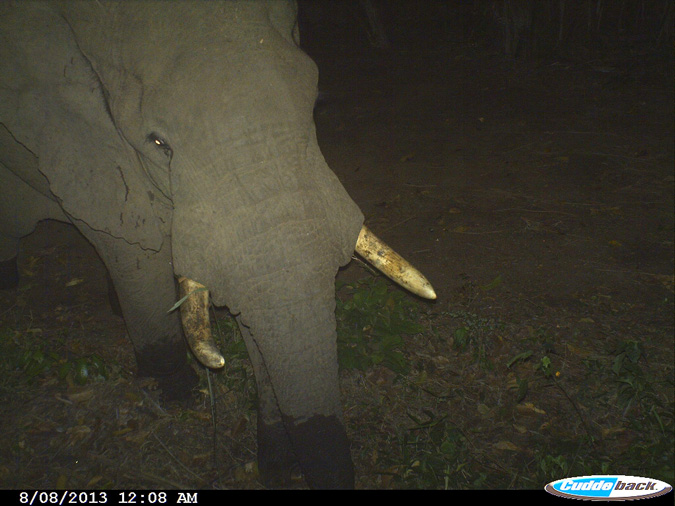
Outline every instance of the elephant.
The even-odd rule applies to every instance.
[[[226,306],[237,319],[253,366],[259,396],[257,426],[259,475],[265,487],[287,487],[292,469],[300,469],[310,488],[353,488],[354,468],[340,404],[336,350],[335,277],[339,267],[348,263],[356,250],[417,295],[436,298],[430,282],[365,229],[363,215],[324,160],[317,142],[313,115],[318,79],[317,65],[300,49],[295,3],[283,1],[44,1],[37,2],[3,1],[0,7],[0,274],[3,289],[18,285],[16,262],[20,239],[30,233],[38,221],[49,218],[71,223],[92,243],[108,270],[135,353],[138,375],[158,378],[166,397],[187,398],[197,376],[187,361],[188,347],[205,366],[218,369],[225,362],[210,338],[206,305]],[[181,291],[187,298],[179,311],[169,312]]]

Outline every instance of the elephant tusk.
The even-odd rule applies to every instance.
[[[361,256],[388,277],[408,290],[415,294],[428,299],[436,299],[436,294],[430,283],[420,272],[372,233],[367,227],[363,226],[357,239],[356,250]]]
[[[204,286],[188,278],[179,277],[180,297],[187,297],[180,307],[181,319],[189,346],[197,358],[204,366],[215,369],[223,367],[225,362],[212,337],[208,312],[209,294]]]

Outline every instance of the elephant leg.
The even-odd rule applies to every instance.
[[[141,249],[137,244],[131,244],[83,226],[79,229],[92,242],[108,269],[135,353],[139,376],[150,376],[158,380],[165,399],[170,400],[188,399],[198,377],[187,363],[187,352],[178,315],[168,311],[176,301],[176,290],[171,259],[171,253],[168,239],[159,252]]]
[[[349,443],[343,423],[337,414],[329,415],[314,414],[308,417],[297,418],[287,414],[291,410],[284,407],[310,397],[302,394],[311,382],[308,378],[318,378],[326,374],[326,368],[318,363],[307,376],[307,364],[314,358],[292,353],[283,357],[271,357],[276,366],[270,368],[247,327],[240,324],[255,371],[259,397],[258,416],[258,467],[264,484],[269,487],[280,487],[289,485],[292,471],[299,466],[310,488],[323,489],[354,488],[354,472]],[[285,392],[295,392],[292,399],[275,388],[273,377],[285,383]],[[327,389],[338,393],[337,372],[327,383]],[[278,368],[278,363],[285,369],[281,376],[276,372],[269,373]],[[336,355],[333,364],[338,364]]]
[[[19,279],[17,263],[17,257],[13,257],[12,259],[4,261],[0,261],[0,289],[15,289],[18,285]]]
[[[350,444],[342,421],[335,415],[315,415],[304,421],[295,420],[289,417],[285,417],[285,426],[296,453],[302,471],[309,486],[314,489],[354,489],[354,470],[350,450]]]
[[[122,311],[118,296],[111,276],[110,275],[109,271],[107,271],[106,274],[108,300],[112,310],[113,314],[119,317],[123,317]]]
[[[0,289],[15,289],[18,285],[19,279],[17,263],[18,246],[19,240],[13,237],[8,237],[0,234]]]
[[[5,167],[4,163],[7,159],[11,162],[10,166],[22,167],[22,161],[30,166],[29,155],[18,156],[15,148],[17,144],[5,128],[0,123],[0,158],[4,159],[0,163],[0,289],[12,289],[17,287],[19,282],[17,263],[17,257],[19,250],[19,239],[31,233],[40,220],[48,218],[64,220],[65,218],[57,203],[47,198],[19,178]],[[20,148],[22,152],[26,149]]]

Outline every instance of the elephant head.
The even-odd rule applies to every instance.
[[[423,296],[436,297],[423,276],[402,263],[364,227],[362,214],[323,159],[317,143],[312,113],[317,91],[318,72],[314,63],[298,48],[295,4],[278,2],[85,2],[32,7],[31,20],[65,49],[54,55],[56,62],[30,67],[35,74],[50,64],[61,88],[38,91],[51,97],[46,109],[65,123],[53,128],[58,141],[38,150],[39,168],[65,213],[98,248],[114,280],[140,364],[155,372],[170,354],[179,363],[175,337],[174,316],[162,314],[176,275],[187,294],[200,286],[208,287],[213,304],[228,307],[237,317],[255,372],[259,395],[258,444],[260,473],[268,485],[285,485],[294,464],[298,463],[311,487],[353,487],[353,467],[341,413],[337,367],[334,282],[337,269],[349,261],[359,239],[359,250],[388,274]],[[184,310],[188,338],[196,355],[209,367],[222,366],[222,358],[209,341],[208,317],[189,308],[205,308],[206,294],[193,294]],[[41,144],[40,135],[26,134],[26,144]],[[27,131],[20,118],[14,120],[15,132]],[[35,37],[25,37],[25,45],[35,44]],[[69,124],[80,127],[75,139]]]

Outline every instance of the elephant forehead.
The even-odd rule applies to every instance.
[[[166,123],[184,125],[188,119],[194,126],[201,116],[205,121],[205,129],[213,126],[216,117],[231,119],[238,114],[244,118],[258,104],[267,109],[272,103],[264,97],[297,97],[299,103],[308,103],[310,116],[317,71],[310,59],[293,44],[290,34],[293,28],[292,16],[273,15],[280,7],[271,8],[267,2],[193,2],[172,2],[169,8],[164,1],[103,3],[93,2],[56,4],[74,30],[78,45],[91,61],[105,85],[114,107],[138,111],[137,96],[142,96],[144,122],[151,122],[163,117]],[[305,87],[306,82],[310,96],[298,97]],[[135,90],[137,84],[143,89]]]
[[[171,164],[171,177],[174,203],[182,205],[195,205],[200,201],[211,202],[223,212],[228,213],[243,206],[250,206],[280,194],[296,191],[300,187],[309,186],[312,180],[307,175],[301,159],[302,143],[295,137],[272,130],[266,133],[263,125],[256,125],[239,133],[233,138],[208,134],[206,138],[197,139],[183,150],[182,146],[176,148]],[[307,189],[309,193],[317,190]],[[254,130],[260,130],[257,136]]]
[[[171,53],[178,47],[185,46],[190,47],[194,51],[228,43],[249,43],[269,33],[274,27],[270,20],[267,2],[255,1],[195,2],[191,0],[173,1],[169,5],[163,0],[148,0],[140,2],[114,2],[97,6],[77,5],[61,7],[74,19],[83,18],[82,12],[88,10],[90,15],[83,21],[97,20],[104,27],[111,27],[108,37],[116,44],[112,49],[121,49],[130,55],[139,54],[154,54],[159,58]]]
[[[141,106],[143,116],[149,118],[163,118],[169,130],[179,137],[192,132],[193,137],[222,142],[224,137],[240,137],[248,130],[264,122],[296,123],[304,128],[312,121],[312,111],[317,92],[318,72],[313,62],[297,49],[292,49],[288,58],[282,58],[273,51],[246,51],[235,55],[221,48],[201,55],[187,54],[183,63],[180,57],[173,58],[162,67],[158,75],[145,81]]]
[[[291,35],[294,23],[275,23],[279,16],[272,16],[267,2],[259,1],[248,1],[204,2],[184,1],[171,2],[170,8],[166,8],[166,2],[147,1],[134,3],[129,7],[123,2],[112,4],[117,11],[113,14],[96,8],[97,15],[105,17],[99,21],[107,31],[105,35],[107,56],[139,76],[157,77],[157,73],[167,70],[179,69],[178,75],[191,70],[191,78],[197,78],[215,69],[223,76],[233,78],[253,61],[264,60],[296,63],[302,53],[293,42]],[[74,11],[70,17],[81,18]]]

